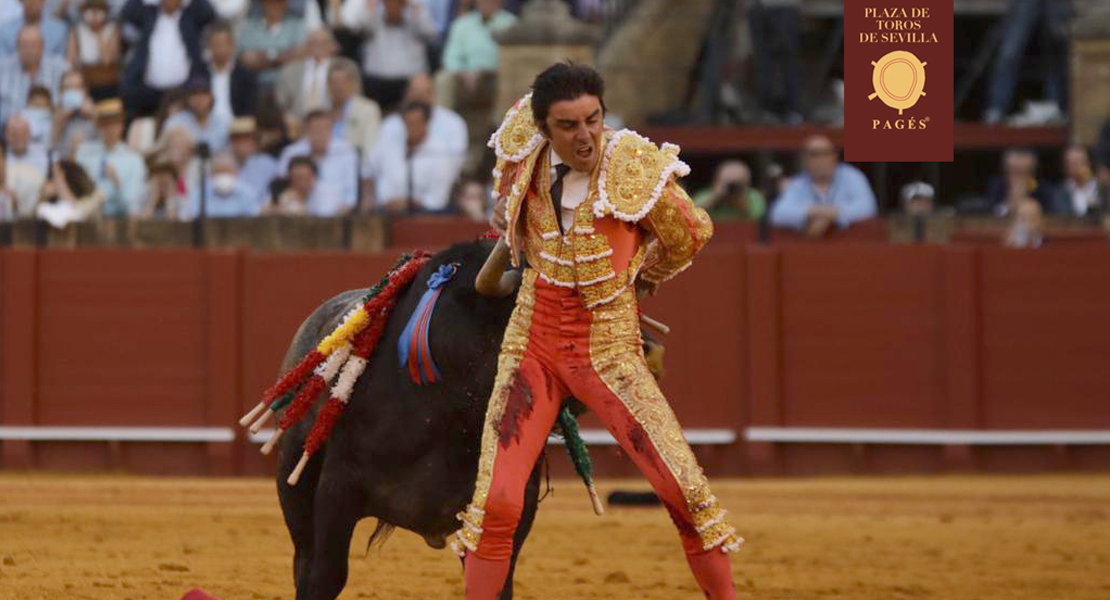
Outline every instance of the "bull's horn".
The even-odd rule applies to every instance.
[[[509,264],[510,252],[503,236],[497,242],[478,274],[475,281],[475,288],[478,293],[484,296],[498,298],[503,298],[513,293],[519,284],[520,275],[516,271],[506,271]]]

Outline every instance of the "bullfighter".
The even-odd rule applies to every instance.
[[[604,79],[591,67],[559,62],[536,76],[531,92],[512,107],[489,142],[497,154],[493,188],[498,199],[490,223],[502,233],[513,268],[525,264],[516,303],[502,341],[496,378],[485,418],[475,492],[468,507],[458,514],[462,527],[451,536],[450,545],[463,559],[467,600],[491,600],[499,596],[509,570],[515,532],[520,518],[526,482],[543,448],[565,398],[573,396],[597,414],[664,503],[678,531],[690,569],[708,599],[723,600],[736,598],[728,552],[738,550],[742,540],[728,523],[672,411],[645,363],[638,317],[638,298],[687,268],[712,234],[713,224],[705,211],[695,206],[675,179],[690,172],[673,144],[658,146],[633,131],[605,128]]]

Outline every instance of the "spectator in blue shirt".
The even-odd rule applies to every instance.
[[[252,117],[240,117],[233,121],[229,130],[231,150],[238,164],[238,179],[253,190],[260,206],[269,205],[271,196],[270,187],[277,174],[277,160],[272,156],[259,150],[256,120]]]
[[[17,50],[17,40],[20,30],[27,26],[38,26],[41,30],[44,43],[43,54],[54,56],[62,59],[66,58],[68,31],[66,23],[52,15],[44,13],[44,0],[22,0],[23,12],[21,17],[14,18],[0,24],[0,52],[4,56],[10,56],[15,54]]]
[[[853,166],[840,162],[837,150],[828,138],[820,135],[813,135],[805,141],[803,152],[804,173],[793,178],[771,210],[770,220],[775,226],[800,230],[813,237],[821,236],[834,224],[844,229],[855,222],[874,217],[877,213],[877,204],[869,183],[863,173]]]
[[[257,216],[261,209],[257,192],[239,177],[239,170],[234,157],[230,153],[224,152],[214,156],[211,161],[211,175],[206,180],[206,196],[204,200],[205,214],[207,218],[240,218]],[[199,187],[193,190],[189,204],[191,216],[195,216],[200,210],[201,201]]]

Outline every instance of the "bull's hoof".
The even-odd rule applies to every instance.
[[[431,548],[439,550],[446,547],[446,535],[425,535],[423,537],[425,541]]]

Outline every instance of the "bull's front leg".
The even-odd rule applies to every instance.
[[[537,462],[525,488],[523,508],[519,524],[514,534],[514,544],[510,567],[500,600],[512,600],[513,594],[513,579],[517,560],[521,549],[531,529],[538,507],[541,473],[546,457],[545,452]]]
[[[314,509],[315,526],[310,571],[306,593],[298,589],[298,600],[333,600],[339,596],[347,581],[350,544],[356,524],[363,515],[365,492],[357,482],[343,480],[329,473],[346,471],[342,469],[325,469],[318,485]]]

